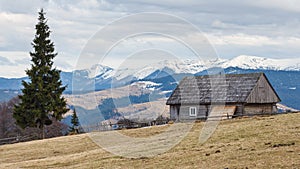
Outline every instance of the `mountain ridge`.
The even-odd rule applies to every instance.
[[[184,73],[195,74],[202,71],[215,67],[219,68],[224,69],[231,67],[235,67],[245,69],[252,69],[275,70],[296,71],[300,71],[300,58],[282,59],[273,59],[264,57],[241,55],[230,59],[220,59],[220,58],[209,60],[192,60],[188,59],[184,60],[163,60],[146,66],[135,68],[118,68],[114,69],[107,66],[106,65],[107,69],[103,69],[104,65],[97,65],[101,68],[94,68],[94,70],[101,70],[97,72],[94,71],[89,77],[95,78],[100,76],[105,79],[109,78],[114,77],[119,80],[130,76],[136,79],[143,79],[151,74],[156,71],[163,71],[169,74],[177,74]],[[80,71],[86,71],[89,69],[84,69]]]
[[[300,59],[272,59],[253,56],[248,56],[242,55],[229,60],[221,59],[217,59],[205,61],[181,60],[165,60],[145,67],[132,69],[128,68],[115,69],[99,64],[93,66],[89,69],[76,70],[72,72],[61,72],[61,77],[64,85],[67,85],[67,89],[64,94],[81,94],[96,91],[107,90],[105,89],[116,88],[129,85],[138,81],[148,81],[162,85],[155,86],[152,88],[164,93],[167,98],[171,91],[174,90],[178,83],[183,77],[188,76],[202,75],[216,73],[223,71],[227,74],[236,73],[234,74],[261,72],[265,73],[282,99],[284,104],[297,109],[300,109],[300,107],[297,102],[300,98],[298,95],[300,95]],[[8,101],[10,98],[19,94],[22,87],[21,80],[28,80],[27,77],[10,79],[6,78],[0,78],[0,101]]]
[[[209,60],[192,60],[188,59],[184,60],[163,60],[153,64],[148,65],[147,67],[131,68],[114,68],[104,65],[100,64],[96,64],[87,69],[81,69],[70,72],[61,71],[64,73],[73,73],[73,76],[79,75],[88,78],[100,78],[107,79],[113,77],[117,77],[124,78],[127,76],[132,75],[138,79],[142,79],[154,72],[158,70],[164,71],[169,68],[169,74],[188,73],[194,74],[207,69],[214,67],[223,68],[235,67],[245,69],[254,69],[277,70],[296,71],[300,71],[300,58],[278,59],[274,59],[263,57],[244,55],[240,55],[231,59],[220,59],[220,58]],[[15,78],[10,78],[0,77],[0,79],[15,80],[22,79],[23,81],[27,77]],[[126,74],[123,72],[129,72]]]

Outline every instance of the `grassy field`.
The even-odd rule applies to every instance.
[[[293,113],[273,116],[263,117],[244,118],[222,121],[215,132],[209,140],[203,144],[199,144],[198,139],[203,123],[196,123],[186,137],[176,146],[164,153],[153,157],[131,158],[120,157],[105,151],[94,143],[87,134],[68,136],[44,140],[0,146],[0,168],[230,168],[300,168],[300,113]],[[119,131],[124,134],[133,137],[148,137],[154,134],[158,134],[166,130],[168,126],[139,129],[125,130]]]

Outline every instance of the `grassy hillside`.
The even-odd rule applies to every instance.
[[[154,157],[148,158],[129,159],[111,154],[105,151],[99,147],[85,134],[73,136],[68,136],[50,139],[0,146],[0,168],[300,168],[300,113],[288,114],[265,117],[260,117],[246,118],[222,121],[213,135],[205,144],[201,145],[198,142],[199,133],[204,123],[197,123],[188,134],[181,143],[165,153]],[[119,131],[124,134],[135,137],[146,137],[164,131],[169,126]]]

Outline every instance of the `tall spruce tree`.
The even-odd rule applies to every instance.
[[[71,118],[71,122],[72,126],[69,127],[69,132],[71,132],[77,134],[79,133],[79,121],[75,108],[73,114]]]
[[[66,105],[66,100],[62,97],[62,93],[66,87],[62,86],[62,82],[60,79],[60,71],[53,67],[53,61],[52,61],[57,54],[54,48],[54,43],[50,39],[50,32],[45,14],[42,8],[38,13],[39,15],[37,24],[35,28],[36,30],[36,34],[32,43],[33,48],[33,52],[30,52],[31,60],[32,64],[30,69],[26,70],[26,74],[27,74],[30,80],[29,82],[23,81],[21,82],[24,87],[22,90],[22,95],[19,96],[21,103],[17,105],[15,105],[13,117],[16,119],[16,123],[22,128],[31,127],[36,127],[42,129],[42,139],[45,135],[44,129],[45,125],[51,125],[53,119],[58,120],[62,120],[62,115],[66,113],[68,109]]]

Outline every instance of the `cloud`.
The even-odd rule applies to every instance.
[[[248,3],[254,6],[266,9],[271,9],[280,10],[288,12],[291,12],[300,13],[300,2],[297,0],[288,0],[284,1],[278,0],[261,0],[256,2],[252,1],[249,1]]]
[[[282,44],[281,41],[273,39],[270,38],[266,36],[250,35],[239,33],[235,34],[227,35],[218,35],[220,36],[214,35],[207,35],[208,38],[213,44],[218,45],[232,45],[251,46],[256,46],[273,45],[277,45]]]
[[[35,25],[37,21],[37,12],[42,6],[45,10],[49,25],[52,32],[51,39],[54,43],[58,53],[57,64],[64,69],[68,69],[75,67],[77,59],[87,43],[94,34],[103,28],[108,24],[122,17],[141,12],[158,12],[165,13],[177,16],[187,20],[200,29],[215,46],[219,55],[229,58],[238,55],[255,55],[271,57],[295,57],[300,51],[299,43],[300,35],[300,1],[292,0],[282,1],[278,0],[244,1],[230,0],[226,1],[220,0],[213,0],[209,1],[201,0],[174,1],[168,0],[164,1],[158,0],[131,0],[125,1],[117,0],[113,1],[103,0],[73,0],[72,3],[66,1],[52,0],[20,0],[18,1],[0,1],[0,23],[1,27],[0,38],[0,52],[7,51],[14,53],[17,51],[21,51],[27,54],[32,50],[31,42],[34,37],[35,29]],[[157,19],[149,20],[144,20],[141,18],[123,24],[118,27],[111,27],[112,30],[107,35],[107,37],[117,36],[118,30],[125,30],[136,29],[147,25],[157,31],[163,31],[164,27],[161,25],[168,24],[174,27],[167,31],[179,37],[193,37],[195,33],[188,29],[183,34],[176,33],[183,25]],[[146,39],[140,38],[140,42],[136,37],[136,42],[132,43],[130,48],[120,48],[118,55],[128,53],[127,49],[131,49],[140,48],[138,43],[144,42],[158,46],[173,46],[163,38],[159,39],[153,37]],[[1,64],[13,64],[15,60],[8,58],[9,62],[2,59]],[[109,38],[105,39],[98,39],[104,44],[109,44]],[[22,62],[22,58],[16,62],[17,64],[26,63],[26,59]],[[177,52],[184,56],[184,52]],[[193,41],[197,42],[196,35]],[[7,58],[7,55],[1,55]],[[62,63],[64,59],[66,63]]]
[[[28,58],[20,58],[22,59],[18,59],[14,60],[15,64],[20,65],[29,65],[30,63],[30,59]]]
[[[48,1],[46,0],[22,0],[18,1],[0,1],[0,9],[1,11],[5,11],[10,13],[14,13],[31,14],[35,12],[37,12],[37,10],[43,7],[46,7],[48,3]]]
[[[5,52],[0,51],[0,55],[3,55],[1,56],[0,57],[0,63],[2,60],[2,65],[11,66],[18,67],[16,66],[28,65],[30,64],[30,60],[29,53],[21,52],[9,52],[5,51]]]
[[[8,59],[2,56],[0,56],[0,65],[9,65],[7,66],[16,65]]]
[[[33,27],[30,25],[34,25],[34,19],[32,16],[25,14],[10,13],[4,12],[0,12],[0,24],[1,26],[0,39],[2,39],[0,45],[0,49],[3,51],[13,50],[18,51],[28,50],[30,46],[30,40],[33,36],[34,34],[34,30],[30,27]]]

